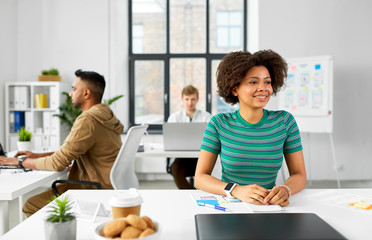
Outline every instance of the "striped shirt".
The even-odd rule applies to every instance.
[[[301,140],[299,130],[294,117],[289,113],[285,111],[273,111],[264,109],[264,114],[261,120],[255,124],[251,124],[245,121],[240,115],[238,110],[234,112],[226,113],[220,113],[212,117],[205,131],[201,148],[202,149],[215,154],[220,154],[222,169],[222,181],[227,182],[234,182],[240,185],[256,184],[269,189],[275,186],[275,182],[278,172],[281,167],[283,160],[283,154],[293,153],[302,150]]]

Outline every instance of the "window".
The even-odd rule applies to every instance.
[[[217,12],[217,31],[216,40],[218,48],[241,48],[242,44],[242,16],[241,12],[225,11]]]
[[[234,110],[237,106],[231,106],[225,103],[216,92],[215,73],[220,61],[228,52],[247,49],[246,21],[247,17],[247,0],[131,0],[129,15],[129,52],[130,122],[131,126],[145,123],[150,124],[149,131],[161,130],[162,123],[168,119],[169,114],[182,109],[181,94],[182,88],[186,85],[191,84],[199,88],[199,100],[197,108],[208,111],[214,114]]]
[[[143,53],[144,49],[143,50],[144,45],[143,26],[142,24],[137,24],[133,25],[133,52],[136,53]]]

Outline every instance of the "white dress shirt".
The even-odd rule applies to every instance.
[[[187,115],[184,109],[171,114],[169,117],[167,122],[205,122],[209,122],[212,116],[211,114],[205,111],[200,110],[196,110],[194,113],[193,117],[190,121],[190,119]]]

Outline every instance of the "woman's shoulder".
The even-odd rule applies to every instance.
[[[236,112],[222,112],[224,113],[219,113],[213,116],[212,119],[230,120],[235,119],[236,119]]]
[[[230,125],[232,123],[237,121],[237,117],[236,112],[226,112],[222,113],[219,113],[215,115],[212,117],[210,122],[214,124],[215,125]]]
[[[293,115],[289,112],[285,110],[266,110],[267,112],[268,119],[283,118],[287,119],[285,118],[293,117]]]

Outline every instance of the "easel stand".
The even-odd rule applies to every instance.
[[[339,166],[337,161],[335,148],[334,144],[333,137],[332,133],[326,133],[329,137],[331,148],[332,158],[334,166],[334,168],[336,172],[336,179],[338,188],[341,188],[341,184],[338,169]],[[307,132],[309,154],[308,152],[308,159],[310,159],[306,162],[308,162],[309,169],[308,174],[309,184],[311,187],[311,159],[310,155],[311,151],[310,146],[311,145],[310,140],[310,132]]]

